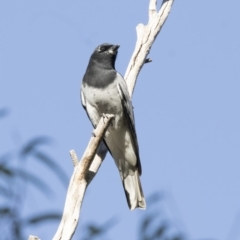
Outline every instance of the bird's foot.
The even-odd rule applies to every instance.
[[[109,115],[112,117],[112,115],[110,114],[107,114],[103,113],[102,115],[104,124],[105,124],[105,120],[103,119],[109,119]],[[110,126],[113,126],[113,120],[115,119],[113,119],[110,124]]]
[[[105,124],[105,118],[108,119],[108,114],[103,113],[102,115],[104,124]]]

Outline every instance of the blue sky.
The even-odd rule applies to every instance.
[[[175,2],[169,17],[153,46],[149,56],[154,62],[145,65],[139,76],[133,100],[143,173],[141,180],[146,197],[156,191],[167,191],[172,200],[166,200],[173,222],[189,235],[191,239],[209,238],[230,240],[234,224],[239,226],[240,222],[235,222],[240,213],[240,93],[240,48],[239,13],[240,1],[234,0],[229,3],[222,0],[214,0],[207,2],[186,0]],[[7,107],[11,114],[1,122],[1,153],[20,146],[31,138],[40,135],[52,136],[54,144],[45,149],[57,161],[70,177],[73,169],[69,156],[69,150],[75,149],[80,158],[91,135],[92,127],[80,103],[79,91],[81,80],[93,49],[104,41],[121,45],[116,65],[117,70],[124,75],[127,66],[135,45],[136,37],[135,27],[139,23],[146,23],[148,18],[148,1],[112,1],[108,0],[78,1],[48,0],[36,1],[26,0],[22,1],[0,1],[0,107]],[[136,239],[137,221],[144,214],[141,210],[132,212],[128,211],[118,172],[109,154],[97,176],[89,187],[84,202],[80,222],[81,226],[93,220],[99,223],[104,222],[115,215],[120,221],[107,235],[112,239]],[[29,161],[27,167],[45,178],[54,189],[55,196],[45,198],[30,186],[24,211],[26,215],[48,210],[62,210],[64,202],[66,190],[52,172],[37,163]],[[56,230],[57,224],[49,224],[48,229],[38,228],[25,234],[34,234],[44,239],[50,239]]]

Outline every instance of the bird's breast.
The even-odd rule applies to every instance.
[[[114,124],[117,129],[119,124],[121,124],[123,116],[123,110],[120,96],[117,87],[116,83],[113,82],[106,87],[101,89],[102,88],[96,88],[89,86],[85,86],[84,92],[85,92],[86,99],[87,103],[91,105],[91,107],[95,108],[99,114],[99,118],[100,116],[101,118],[102,114],[112,114],[116,117],[115,118]]]

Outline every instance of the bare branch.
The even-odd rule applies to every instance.
[[[88,185],[91,180],[89,177],[89,168],[94,157],[96,153],[97,149],[101,142],[105,132],[114,116],[112,115],[105,115],[108,117],[102,117],[97,127],[94,131],[94,136],[92,136],[80,162],[76,162],[77,157],[74,151],[75,150],[71,150],[71,156],[75,159],[74,162],[78,164],[74,165],[74,171],[71,178],[69,185],[63,214],[61,222],[55,235],[53,240],[67,240],[71,239],[74,233],[78,223],[80,213],[80,209],[82,204],[85,192]]]
[[[89,171],[89,183],[92,180],[100,167],[108,151],[108,150],[103,142],[101,142],[100,146],[98,148],[97,152],[91,165]]]
[[[78,158],[76,152],[74,150],[70,150],[70,154],[73,164],[74,167],[78,165]]]
[[[162,5],[158,13],[156,10],[156,6],[157,2],[156,0],[150,0],[149,9],[149,21],[147,25],[139,24],[136,29],[137,33],[137,40],[134,51],[127,69],[125,75],[125,79],[127,82],[129,92],[131,97],[133,93],[137,78],[139,73],[145,62],[145,60],[149,53],[153,43],[161,29],[167,18],[172,6],[174,0],[163,0]]]
[[[150,0],[149,5],[149,19],[151,19],[157,12],[157,0]]]

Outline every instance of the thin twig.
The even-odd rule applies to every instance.
[[[70,150],[70,156],[72,160],[73,164],[74,167],[78,165],[78,158],[76,152],[74,150]]]

